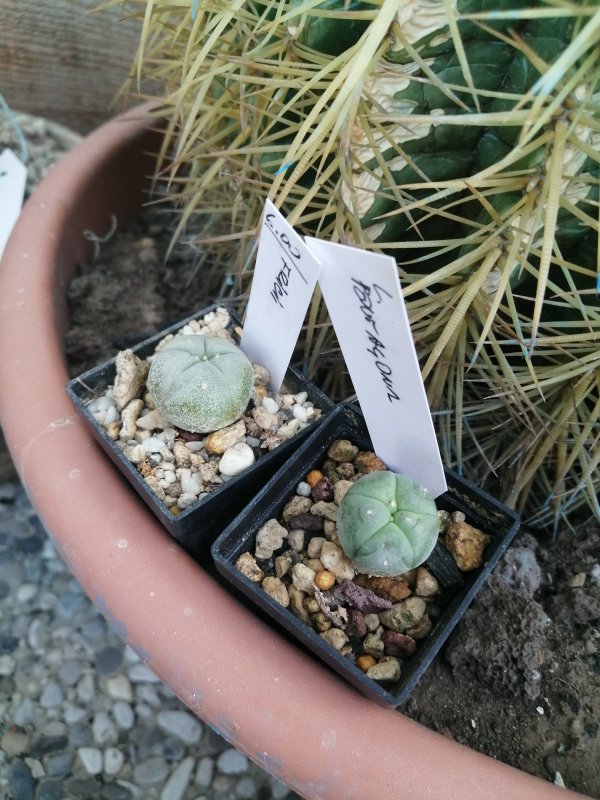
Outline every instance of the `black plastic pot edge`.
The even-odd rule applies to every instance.
[[[87,408],[89,401],[104,392],[108,385],[114,383],[116,358],[114,357],[68,381],[67,391],[76,411],[96,441],[171,535],[195,558],[205,554],[216,537],[233,518],[255,495],[321,421],[317,421],[261,457],[246,470],[210,492],[206,497],[176,515],[172,514],[165,503],[154,493],[134,466],[128,460]],[[143,358],[152,353],[158,342],[169,334],[179,332],[183,326],[219,308],[225,308],[231,316],[231,328],[241,326],[241,321],[234,311],[223,304],[213,304],[194,313],[130,348],[137,355]],[[332,401],[316,386],[291,366],[286,373],[284,384],[293,394],[306,391],[313,404],[322,410],[322,419],[333,409]]]
[[[374,681],[322,639],[318,634],[237,570],[234,564],[240,553],[252,550],[257,530],[271,517],[279,518],[283,507],[294,492],[296,486],[312,468],[318,467],[331,443],[337,438],[348,438],[363,449],[373,449],[361,411],[356,406],[344,403],[337,407],[309,437],[290,459],[214,542],[211,552],[216,568],[231,584],[281,626],[288,635],[297,640],[365,695],[381,705],[398,707],[406,701],[489,575],[506,550],[519,528],[519,515],[451,470],[445,470],[449,490],[436,500],[439,509],[463,511],[471,524],[491,535],[492,539],[485,552],[485,562],[477,571],[462,574],[455,566],[453,559],[440,544],[425,564],[451,596],[430,634],[421,642],[414,656],[404,662],[402,676],[394,686],[384,686]]]

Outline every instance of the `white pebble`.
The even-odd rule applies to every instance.
[[[108,425],[119,420],[120,419],[119,414],[115,406],[113,405],[107,409],[104,418],[103,424]]]
[[[72,725],[84,719],[88,715],[88,711],[80,706],[76,706],[71,704],[67,704],[64,709],[63,715],[65,723],[68,725]]]
[[[122,752],[114,747],[108,747],[104,753],[104,771],[110,775],[115,775],[119,773],[124,764],[124,756]]]
[[[241,774],[247,771],[249,766],[247,758],[241,753],[233,748],[230,748],[223,751],[217,759],[217,768],[222,774],[229,775],[236,775]]]
[[[208,756],[204,756],[199,760],[195,776],[195,784],[201,787],[208,787],[212,783],[214,770],[214,764],[213,759]]]
[[[304,422],[308,419],[307,410],[302,405],[296,404],[292,409],[294,417],[299,420]]]
[[[0,655],[0,676],[5,677],[11,675],[15,671],[16,663],[15,659],[11,655],[7,654]]]
[[[202,450],[204,446],[203,441],[198,440],[196,441],[190,441],[185,443],[185,445],[190,451],[195,452]]]
[[[200,740],[202,733],[202,727],[199,721],[190,714],[183,711],[173,710],[166,710],[158,713],[156,721],[161,729],[167,733],[172,734],[188,744],[197,744]]]
[[[152,436],[145,439],[142,445],[145,451],[151,453],[156,452],[160,452],[165,446],[165,442],[161,439],[154,436]]]
[[[296,403],[301,405],[305,403],[307,399],[308,396],[306,391],[304,391],[294,395],[294,399]]]
[[[168,485],[175,483],[176,479],[176,474],[172,471],[165,471],[163,481]]]
[[[135,720],[134,713],[130,705],[124,701],[117,701],[112,708],[112,715],[118,727],[123,730],[128,730],[132,728]]]
[[[262,405],[268,413],[274,414],[279,411],[279,406],[277,402],[272,398],[268,396],[265,396],[262,401]]]
[[[297,485],[296,490],[296,494],[303,497],[311,497],[311,488],[309,484],[303,481]]]
[[[178,497],[176,505],[181,509],[185,509],[191,507],[189,506],[195,505],[198,500],[198,495],[184,492]]]
[[[23,583],[18,589],[16,594],[16,598],[19,603],[27,602],[35,596],[37,592],[37,586],[31,583]]]
[[[133,463],[142,463],[145,459],[146,455],[148,451],[145,448],[145,442],[143,445],[135,443],[133,446],[129,446],[125,448],[124,453],[127,459]]]
[[[116,743],[118,739],[118,731],[106,712],[99,712],[95,714],[92,723],[92,730],[95,743],[99,745],[108,745]]]
[[[182,800],[188,786],[194,764],[194,757],[188,756],[176,766],[163,788],[160,796],[160,800]]]
[[[111,408],[115,408],[115,402],[113,398],[106,395],[104,395],[93,400],[87,407],[89,411],[93,414],[99,411],[107,411]]]
[[[251,448],[245,442],[241,442],[234,445],[226,450],[219,462],[218,468],[222,475],[229,476],[235,476],[250,466],[255,462],[255,457]]]
[[[92,747],[80,747],[77,752],[80,760],[87,773],[91,775],[99,774],[102,770],[103,764],[102,754],[99,749]]]
[[[129,669],[128,673],[130,680],[134,683],[148,682],[152,683],[156,683],[160,682],[160,678],[144,663],[137,663]]]
[[[106,692],[109,697],[115,700],[123,700],[129,702],[133,701],[133,691],[129,680],[126,675],[120,674],[106,680]]]
[[[195,478],[188,474],[188,475],[183,474],[180,479],[181,487],[183,493],[194,495],[194,496],[198,494],[200,490],[200,484]]]

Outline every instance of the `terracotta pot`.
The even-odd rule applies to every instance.
[[[196,714],[216,728],[238,748],[305,797],[335,800],[399,798],[451,800],[528,799],[577,796],[456,744],[395,712],[372,704],[267,626],[220,587],[169,537],[93,441],[76,416],[65,391],[67,378],[60,341],[65,319],[64,293],[77,261],[89,255],[89,244],[80,233],[86,228],[101,233],[109,229],[111,212],[123,223],[143,202],[143,178],[153,167],[144,152],[157,149],[157,135],[148,132],[146,114],[139,110],[99,128],[63,159],[29,200],[6,248],[0,271],[0,364],[0,417],[15,465],[47,530],[87,594],[121,635]]]

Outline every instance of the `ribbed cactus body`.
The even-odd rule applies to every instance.
[[[191,432],[205,433],[225,427],[239,419],[248,404],[253,384],[253,370],[250,361],[236,345],[222,338],[200,335],[178,335],[157,353],[152,359],[147,382],[148,388],[157,407],[176,426]]]
[[[407,476],[381,470],[364,476],[350,487],[339,507],[336,524],[340,545],[358,571],[377,576],[393,576],[405,573],[423,563],[431,553],[437,541],[439,528],[436,505],[428,491],[416,481]]]

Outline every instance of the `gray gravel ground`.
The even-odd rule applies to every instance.
[[[143,800],[280,800],[298,797],[281,783],[263,771],[192,714],[113,631],[91,603],[56,552],[21,486],[15,482],[0,483],[0,800],[128,800],[139,797]]]

